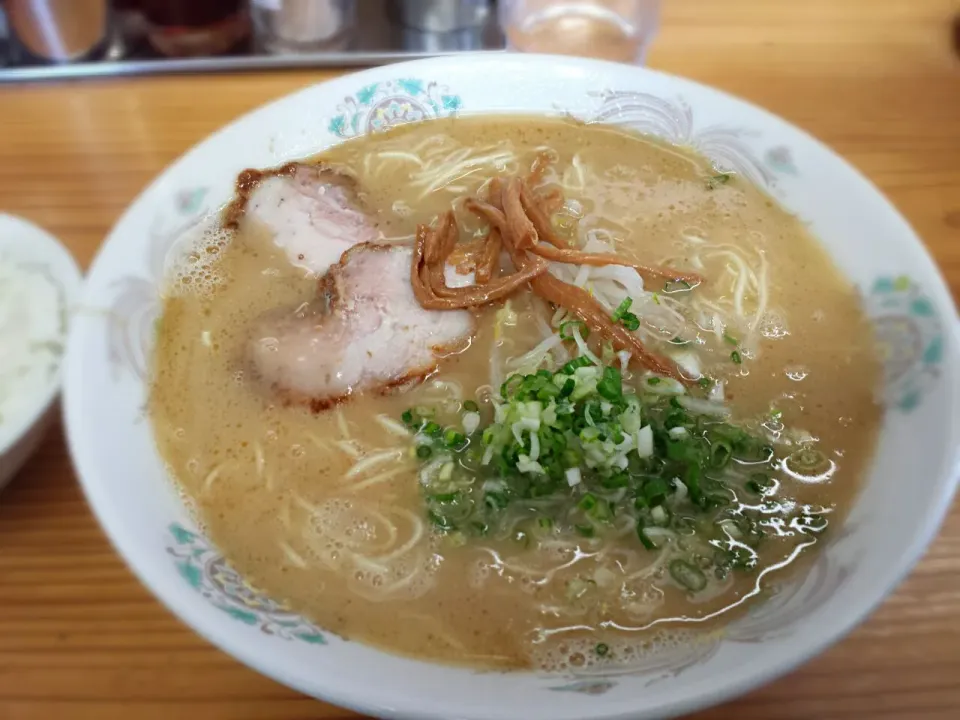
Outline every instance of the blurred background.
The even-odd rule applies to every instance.
[[[0,23],[0,79],[10,80],[65,76],[177,72],[300,66],[368,65],[452,52],[513,50],[584,55],[626,62],[641,62],[658,25],[659,0],[302,0],[5,0],[5,23]]]

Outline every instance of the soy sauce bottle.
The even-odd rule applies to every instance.
[[[240,47],[250,34],[250,19],[246,0],[140,0],[139,5],[146,22],[146,36],[152,47],[161,54],[172,57],[193,57],[225,54]]]

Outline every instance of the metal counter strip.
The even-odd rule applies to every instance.
[[[148,75],[202,73],[253,70],[371,66],[436,56],[493,53],[505,52],[501,49],[469,51],[458,50],[413,52],[404,50],[384,51],[348,51],[328,52],[300,55],[264,55],[118,61],[104,61],[57,65],[10,67],[0,68],[0,84],[49,80]]]

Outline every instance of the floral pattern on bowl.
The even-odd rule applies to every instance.
[[[275,601],[251,587],[201,535],[175,523],[169,527],[171,539],[166,551],[173,557],[178,571],[185,581],[213,605],[235,619],[247,625],[257,627],[264,633],[287,639],[297,639],[308,643],[321,645],[326,643],[323,633],[300,615],[293,613],[283,604]]]
[[[883,276],[875,280],[866,301],[869,315],[873,321],[881,350],[885,373],[884,399],[889,405],[907,413],[916,408],[929,388],[939,376],[944,353],[944,340],[941,323],[934,306],[918,284],[905,275],[894,277]]]
[[[346,97],[341,105],[337,107],[338,113],[328,123],[328,130],[337,137],[345,139],[373,132],[386,130],[399,124],[437,118],[455,114],[461,107],[462,102],[460,96],[452,93],[445,86],[433,81],[414,78],[400,78],[374,83],[362,88],[353,95]]]
[[[601,102],[599,108],[584,119],[588,122],[605,123],[625,127],[637,132],[656,136],[672,144],[689,147],[710,159],[719,170],[740,173],[759,186],[772,190],[776,188],[776,175],[756,154],[746,139],[759,137],[758,131],[742,127],[715,125],[696,127],[693,110],[682,98],[668,99],[641,92],[606,90],[595,95]],[[789,157],[790,150],[783,146],[776,151]],[[778,170],[788,165],[782,164],[772,166]]]
[[[161,203],[154,213],[149,233],[149,246],[142,274],[124,276],[115,283],[117,291],[110,308],[111,321],[108,356],[116,372],[129,370],[142,380],[146,379],[149,354],[162,303],[161,292],[165,273],[172,261],[171,255],[179,242],[189,241],[193,237],[190,231],[198,227],[204,218],[210,215],[209,205],[205,202],[210,190],[205,187],[188,187],[177,191],[167,202]]]

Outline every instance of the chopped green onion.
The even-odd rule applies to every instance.
[[[501,397],[505,399],[511,397],[517,390],[524,379],[524,376],[517,374],[513,374],[501,385],[500,392]]]
[[[463,434],[451,429],[450,429],[445,432],[444,439],[445,445],[449,448],[458,448],[466,443],[466,438]]]
[[[643,488],[644,496],[650,506],[658,505],[664,501],[669,490],[669,488],[665,480],[661,478],[656,478],[647,482]]]
[[[629,330],[634,331],[638,329],[640,325],[639,318],[633,313],[628,311],[634,299],[628,296],[620,304],[614,312],[612,316],[612,320],[620,323]]]
[[[560,395],[561,389],[557,387],[554,383],[548,382],[540,387],[537,391],[536,394],[537,399],[543,401],[547,401],[559,395]]]
[[[595,536],[595,530],[593,526],[584,524],[578,524],[574,527],[580,535],[587,538],[591,538]]]
[[[538,370],[532,373],[511,375],[501,387],[502,398],[494,404],[495,412],[483,420],[477,401],[463,401],[456,423],[446,427],[447,413],[411,407],[404,419],[415,433],[410,451],[423,465],[420,482],[425,511],[434,530],[448,535],[448,542],[466,542],[482,533],[524,541],[567,533],[593,538],[622,519],[634,524],[640,545],[655,550],[658,528],[689,534],[714,528],[718,521],[751,549],[760,537],[758,509],[745,505],[734,520],[728,507],[743,493],[770,495],[781,486],[763,473],[737,481],[722,472],[734,460],[757,464],[769,462],[774,452],[762,438],[741,427],[718,419],[672,395],[684,392],[677,381],[654,374],[626,382],[609,350],[598,365],[582,356],[565,364],[560,371]],[[551,511],[524,520],[519,530],[507,525],[540,498]],[[710,572],[748,570],[757,564],[724,556]],[[809,448],[788,461],[801,465],[817,458]],[[672,508],[682,479],[688,499]],[[695,558],[686,558],[694,569],[706,567]],[[701,377],[701,386],[715,381]],[[819,522],[802,521],[815,529]]]
[[[608,502],[599,501],[596,506],[586,513],[591,519],[600,522],[609,522],[612,518],[613,515],[611,511],[610,503]]]
[[[669,566],[669,571],[673,579],[679,584],[688,590],[695,592],[701,591],[705,588],[707,583],[706,578],[702,571],[691,563],[678,559],[671,562]]]
[[[609,646],[604,643],[598,643],[595,648],[595,651],[598,656],[602,657],[606,656],[609,652]]]
[[[508,500],[503,494],[495,492],[487,492],[484,496],[484,500],[485,504],[493,509],[502,509],[508,506]]]
[[[735,350],[731,354],[731,359],[734,363],[738,365],[742,363],[742,358],[740,352]]]
[[[701,504],[702,493],[700,489],[700,466],[695,464],[689,464],[683,478],[691,500],[697,504]]]
[[[401,419],[403,423],[409,426],[414,424],[414,416],[412,410],[408,409],[401,414]]]
[[[631,331],[635,331],[639,329],[640,325],[640,320],[634,313],[625,313],[624,317],[621,320],[621,324],[627,329]]]
[[[698,384],[700,388],[707,389],[712,385],[713,381],[709,377],[705,376],[701,376],[698,380]]]
[[[580,356],[569,361],[561,368],[560,373],[567,375],[572,375],[577,369],[591,365],[592,365],[592,361],[587,356]],[[502,393],[501,393],[504,397],[508,397]]]
[[[645,549],[650,550],[659,549],[655,542],[646,535],[645,530],[645,524],[643,519],[638,519],[636,527],[638,537]]]
[[[633,301],[631,297],[628,296],[622,301],[612,315],[612,320],[615,322],[619,321],[629,309]]]
[[[723,336],[724,341],[730,344],[735,346],[739,344],[737,339],[726,333],[724,333]]]
[[[619,400],[623,396],[622,385],[622,379],[620,370],[612,366],[608,366],[604,368],[602,379],[597,385],[597,392],[603,397],[609,400],[614,401]]]
[[[626,487],[629,485],[630,481],[629,475],[625,473],[617,473],[607,478],[601,478],[600,483],[604,488],[611,489],[617,489],[622,487]]]
[[[444,516],[431,510],[427,512],[429,519],[437,529],[443,532],[448,532],[457,528],[446,516]]]
[[[559,337],[563,340],[574,340],[575,338],[574,333],[566,334],[565,329],[569,326],[577,327],[579,325],[581,338],[585,340],[589,338],[590,332],[589,327],[582,320],[574,320],[561,323],[559,327]]]
[[[652,295],[652,298],[656,305],[661,305],[659,296],[655,291]]]

